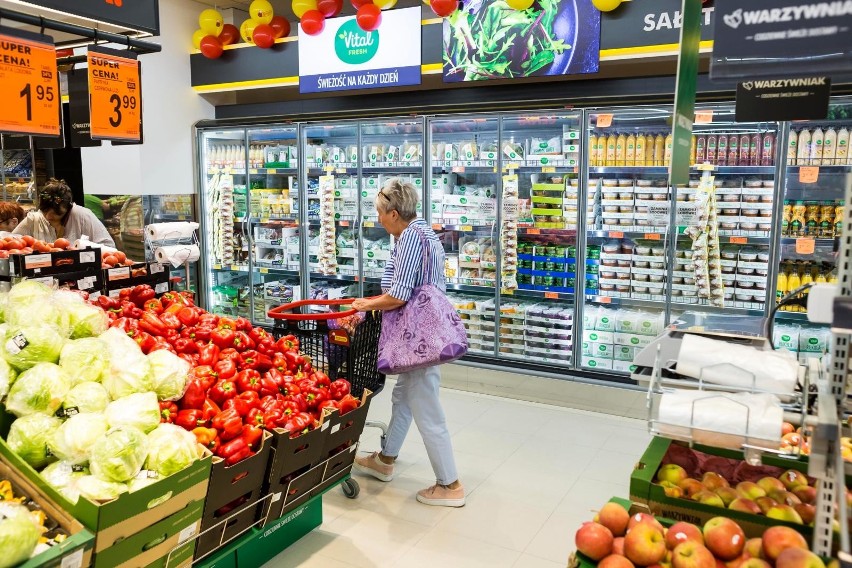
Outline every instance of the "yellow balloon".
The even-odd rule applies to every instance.
[[[209,34],[200,29],[194,32],[192,36],[192,43],[195,49],[200,49],[200,44],[201,40]]]
[[[249,43],[254,43],[252,35],[255,27],[260,24],[251,18],[246,20],[241,24],[240,29],[240,34],[244,42]]]
[[[613,10],[619,7],[623,0],[592,0],[593,5],[602,12],[608,12]]]
[[[382,10],[392,9],[396,4],[398,0],[373,0],[373,3]]]
[[[259,23],[266,24],[270,23],[273,17],[273,8],[268,0],[253,0],[250,5],[249,10],[250,17]]]
[[[224,22],[220,13],[214,9],[207,9],[202,11],[199,17],[199,28],[207,35],[218,37],[222,30]]]
[[[533,3],[533,0],[506,0],[506,3],[512,8],[516,10],[525,10],[531,7]]]
[[[292,7],[293,11],[297,18],[301,19],[302,15],[306,12],[310,10],[317,10],[317,4],[316,0],[292,0]]]

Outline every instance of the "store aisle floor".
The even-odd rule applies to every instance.
[[[612,416],[443,389],[442,398],[454,444],[460,475],[468,494],[466,507],[458,509],[434,508],[415,502],[416,491],[435,482],[419,433],[413,425],[397,463],[396,478],[388,484],[354,473],[362,489],[356,500],[347,500],[337,488],[323,497],[323,524],[267,564],[265,568],[366,568],[379,567],[414,568],[439,566],[443,568],[556,568],[566,566],[576,529],[612,496],[628,497],[629,474],[650,440],[644,422]],[[394,384],[390,381],[371,406],[370,419],[387,421],[390,415],[390,392]],[[379,449],[379,430],[367,428],[361,440],[360,454]]]

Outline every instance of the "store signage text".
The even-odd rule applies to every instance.
[[[749,81],[738,84],[736,102],[736,121],[741,122],[764,121],[817,120],[825,119],[828,113],[831,84],[830,77],[813,77],[809,78]]]
[[[679,29],[682,25],[683,17],[680,9],[673,12],[651,13],[645,15],[643,31],[647,32],[651,32],[663,30]],[[702,9],[702,26],[711,26],[713,19],[714,7],[706,7]]]
[[[725,24],[732,28],[736,29],[743,25],[754,25],[770,23],[791,22],[803,20],[818,19],[848,15],[852,14],[852,0],[827,2],[758,10],[745,10],[741,8],[723,17]]]
[[[90,48],[88,55],[88,76],[91,136],[95,138],[116,140],[141,141],[142,125],[140,71],[140,64],[133,54],[101,48]]]
[[[362,72],[343,73],[326,77],[322,76],[317,76],[316,80],[318,89],[323,91],[361,88],[370,87],[383,87],[396,85],[400,84],[400,73],[398,69],[379,72],[369,71]]]
[[[54,44],[51,37],[3,28],[0,31],[0,111],[0,131],[31,135],[60,136],[61,102]]]

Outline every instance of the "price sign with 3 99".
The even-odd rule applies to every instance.
[[[100,48],[89,48],[88,57],[88,77],[89,87],[91,134],[92,138],[137,141],[141,140],[142,124],[141,89],[140,77],[141,67],[134,53],[117,51]]]
[[[55,47],[50,37],[2,28],[0,32],[0,131],[33,135],[60,136],[61,98],[59,89]]]

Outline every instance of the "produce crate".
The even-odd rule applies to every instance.
[[[372,394],[369,389],[365,389],[362,395],[360,406],[344,415],[336,411],[330,414],[328,420],[329,425],[325,439],[321,457],[323,461],[332,457],[345,448],[356,444],[362,433],[365,426]]]
[[[663,487],[655,483],[656,473],[670,448],[674,444],[689,447],[685,444],[661,437],[655,437],[632,472],[630,480],[630,497],[637,509],[655,515],[679,521],[686,521],[701,526],[711,518],[722,515],[733,519],[741,526],[747,537],[760,537],[767,528],[778,525],[788,526],[798,531],[810,542],[813,530],[809,526],[772,519],[762,516],[713,506],[682,498],[674,498],[666,496]],[[782,458],[764,454],[762,470],[767,475],[775,477],[787,469],[793,469],[807,474],[807,461]],[[698,445],[692,449],[714,456],[743,461],[744,457],[742,452]]]
[[[168,291],[170,271],[170,266],[154,262],[149,263],[138,263],[131,266],[103,269],[104,294],[113,297],[118,296],[121,290],[134,287],[138,285],[148,284],[159,294]]]
[[[10,255],[10,276],[35,278],[49,276],[71,272],[77,272],[90,268],[99,270],[101,266],[101,249],[96,248],[74,250],[40,254],[16,255]]]
[[[34,484],[13,467],[9,461],[0,456],[0,479],[8,480],[12,485],[16,495],[25,495],[33,501],[53,520],[57,522],[68,535],[64,541],[34,556],[17,567],[28,568],[78,567],[83,568],[91,565],[92,555],[94,544],[94,535],[83,527],[79,522],[62,509]]]
[[[331,487],[342,481],[350,475],[352,466],[357,452],[358,444],[356,443],[342,449],[328,458],[322,468],[321,482],[309,493],[313,497],[321,494]]]
[[[244,545],[237,549],[236,553],[238,566],[260,567],[322,523],[322,503],[321,498],[314,498],[274,522],[261,529],[252,529],[251,534]]]
[[[41,282],[49,286],[53,286],[92,293],[100,293],[103,288],[103,284],[102,273],[100,269],[92,268],[82,270],[55,274],[47,276],[35,277],[11,277],[12,286],[24,280]]]
[[[200,557],[208,554],[247,530],[257,521],[261,491],[270,457],[272,435],[266,432],[263,438],[261,449],[253,456],[231,466],[226,466],[222,458],[213,456],[208,492],[201,524],[202,535],[198,538],[195,556]]]

